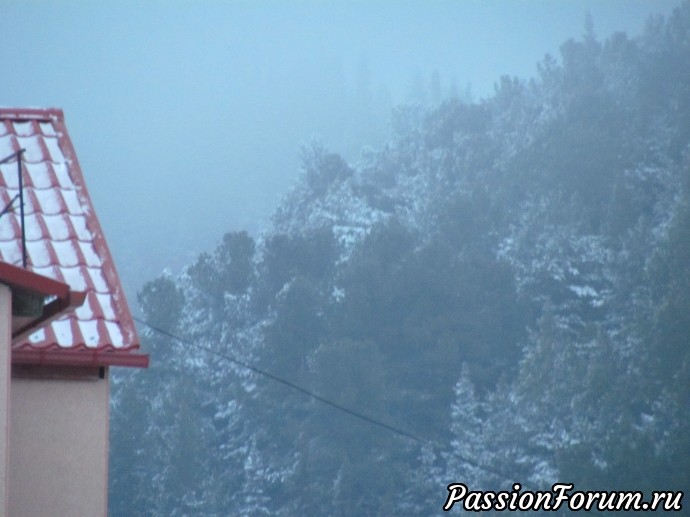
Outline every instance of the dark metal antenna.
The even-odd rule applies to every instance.
[[[16,157],[17,163],[17,172],[18,176],[19,192],[0,213],[0,217],[10,210],[14,202],[18,196],[20,203],[20,215],[21,229],[22,251],[22,260],[23,268],[27,269],[26,235],[25,237],[25,218],[24,209],[23,186],[22,163],[22,156],[26,149],[20,149],[20,150],[5,158],[0,160],[0,164],[7,163]]]
[[[17,161],[19,185],[20,214],[22,238],[22,260],[23,268],[27,269],[27,257],[26,246],[25,225],[24,206],[23,191],[22,159],[25,149],[20,149],[17,153]]]

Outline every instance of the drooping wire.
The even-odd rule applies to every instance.
[[[483,464],[465,456],[439,442],[423,438],[398,427],[367,415],[326,398],[293,382],[210,347],[204,346],[154,325],[133,315],[135,321],[158,333],[191,347],[201,350],[281,384],[330,407],[360,420],[416,442],[438,450],[448,452],[457,459],[466,464],[514,484],[516,478],[492,467]],[[604,515],[594,510],[583,509],[583,511],[596,515]]]
[[[181,337],[137,317],[132,317],[135,321],[162,335],[166,336],[181,343],[209,353],[248,370],[279,383],[330,407],[356,418],[421,444],[437,449],[444,450],[448,448],[440,443],[420,437],[410,432],[367,415],[326,398],[295,383],[224,353]],[[461,455],[455,451],[451,451],[452,455],[467,464],[508,481],[513,482],[514,478],[500,471]]]

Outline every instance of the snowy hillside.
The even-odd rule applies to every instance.
[[[651,19],[643,36],[634,40],[618,33],[601,42],[590,30],[581,40],[564,42],[559,59],[545,57],[531,82],[502,78],[492,97],[473,103],[450,99],[435,107],[402,107],[395,110],[395,138],[383,149],[364,151],[359,162],[350,164],[316,144],[304,150],[302,178],[275,213],[272,229],[256,242],[245,233],[229,233],[212,254],[203,254],[178,277],[162,276],[146,284],[138,298],[148,323],[184,340],[145,328],[142,338],[153,362],[150,371],[118,373],[113,390],[110,507],[111,515],[428,515],[441,513],[448,483],[461,482],[478,489],[510,489],[511,480],[546,490],[556,481],[574,482],[578,489],[681,490],[690,486],[690,419],[690,103],[690,3],[684,3],[669,19]],[[359,414],[419,438],[411,439],[327,405],[228,359],[246,362]]]

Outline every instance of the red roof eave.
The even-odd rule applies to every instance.
[[[149,356],[145,354],[136,354],[130,353],[126,350],[110,351],[99,349],[86,350],[82,349],[77,350],[54,348],[24,348],[12,350],[12,364],[63,366],[92,366],[96,367],[107,366],[116,366],[148,368],[149,364]]]
[[[12,344],[17,343],[27,337],[38,329],[48,325],[51,321],[80,306],[84,303],[86,296],[86,292],[68,291],[66,295],[58,298],[49,303],[44,307],[43,314],[38,318],[31,321],[24,327],[19,329],[12,334]]]
[[[44,298],[54,297],[56,298],[43,307],[42,313],[34,319],[29,319],[24,326],[17,329],[13,328],[11,339],[13,345],[56,318],[80,306],[85,302],[86,292],[71,291],[67,284],[35,273],[4,262],[0,262],[0,283],[7,285],[13,290],[18,290],[33,293]]]
[[[23,289],[45,296],[55,296],[62,299],[69,297],[70,290],[68,285],[53,279],[40,275],[5,262],[0,262],[0,282],[15,287]]]

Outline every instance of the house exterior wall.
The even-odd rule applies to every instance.
[[[9,438],[9,428],[10,422],[9,418],[10,398],[11,344],[11,291],[6,285],[0,284],[0,514],[7,517],[8,501]]]
[[[31,368],[20,368],[15,365],[11,386],[10,409],[12,413],[10,439],[9,517],[90,516],[107,516],[108,420],[109,383],[106,369],[104,379],[99,379],[99,369]]]

